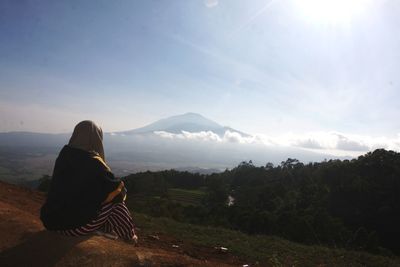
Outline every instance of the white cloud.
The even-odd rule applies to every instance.
[[[368,151],[374,150],[378,148],[383,148],[393,150],[400,151],[400,134],[393,138],[383,137],[376,137],[357,135],[346,134],[334,132],[312,132],[314,133],[300,134],[296,134],[290,133],[278,136],[279,137],[267,137],[268,142],[276,145],[296,147],[327,153],[326,152],[336,155],[359,155]]]
[[[177,135],[177,134],[170,133],[165,131],[156,131],[153,133],[163,138],[172,139],[178,136]]]
[[[304,140],[300,140],[294,145],[296,146],[305,148],[314,149],[323,149],[323,148],[319,142],[317,140],[309,138],[309,139]]]
[[[207,8],[212,8],[217,6],[218,4],[218,0],[205,0],[204,3]]]
[[[211,131],[192,132],[182,131],[181,133],[177,134],[164,131],[156,131],[153,133],[163,138],[176,139],[194,140],[199,141],[220,142],[231,143],[241,143],[245,144],[256,143],[262,143],[262,140],[256,136],[246,137],[242,136],[240,133],[227,130],[222,137],[215,133]]]
[[[393,150],[400,151],[400,134],[393,138],[383,137],[376,137],[346,134],[334,132],[316,132],[304,134],[298,134],[288,133],[283,135],[275,136],[258,135],[250,136],[242,136],[240,133],[228,130],[222,137],[211,131],[193,132],[182,131],[182,133],[176,134],[163,131],[153,132],[157,135],[163,138],[201,141],[225,143],[252,144],[262,144],[267,146],[290,147],[295,147],[310,150],[321,153],[329,154],[337,156],[357,156],[369,151],[379,148],[383,148]]]
[[[343,135],[337,134],[338,138],[336,149],[348,151],[367,151],[371,148],[365,144],[362,140],[352,140]]]
[[[226,142],[237,143],[246,143],[246,141],[242,135],[236,132],[226,131],[224,135],[223,140],[228,141]]]
[[[182,134],[185,139],[197,140],[202,141],[221,141],[220,137],[216,134],[211,131],[192,132],[182,131]]]

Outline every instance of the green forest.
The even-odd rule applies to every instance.
[[[223,227],[254,235],[272,235],[302,243],[357,250],[362,250],[384,255],[399,255],[400,221],[400,153],[379,149],[352,160],[333,160],[306,164],[290,158],[275,167],[272,163],[257,167],[250,161],[241,163],[233,169],[209,175],[203,175],[172,170],[155,172],[144,172],[133,174],[123,178],[128,191],[128,205],[131,210],[157,217],[167,217],[182,222]]]

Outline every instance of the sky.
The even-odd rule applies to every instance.
[[[231,0],[156,0],[37,1],[33,0],[9,1],[0,1],[0,131],[70,132],[76,123],[85,119],[93,119],[108,132],[132,129],[143,126],[161,118],[188,112],[196,112],[221,124],[249,133],[285,141],[302,142],[307,146],[313,147],[334,137],[337,145],[343,139],[355,149],[377,146],[400,149],[400,1],[394,0],[255,0],[251,1]]]

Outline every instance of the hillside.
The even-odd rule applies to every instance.
[[[314,246],[305,246],[274,237],[245,235],[238,232],[209,227],[204,227],[178,223],[168,219],[154,218],[139,214],[134,217],[139,228],[140,244],[136,247],[120,241],[115,241],[96,236],[84,238],[74,238],[60,236],[44,231],[38,218],[38,213],[45,196],[41,193],[0,182],[0,230],[2,234],[0,238],[0,266],[241,266],[246,263],[259,266],[400,266],[400,261],[361,252],[354,252]],[[228,253],[220,253],[213,247],[223,245],[229,248]]]
[[[228,255],[222,258],[217,253],[214,258],[209,254],[214,251],[190,246],[187,252],[184,244],[177,248],[171,246],[178,241],[166,236],[160,236],[159,240],[144,236],[138,231],[141,239],[138,247],[119,241],[115,241],[96,236],[85,238],[64,237],[44,231],[38,216],[40,207],[44,199],[44,195],[38,192],[25,189],[12,185],[0,182],[0,230],[1,234],[0,241],[0,266],[220,266],[239,265],[239,261],[235,257]],[[202,251],[202,256],[195,251]]]
[[[398,229],[400,222],[400,153],[378,149],[352,160],[332,160],[316,163],[303,163],[295,159],[289,159],[278,165],[269,163],[264,166],[257,166],[250,162],[243,162],[234,168],[217,174],[201,175],[175,171],[147,172],[132,174],[124,178],[129,194],[128,204],[137,211],[156,217],[167,217],[181,222],[234,229],[252,235],[256,234],[279,237],[304,244],[322,245],[347,249],[362,250],[381,255],[400,255],[398,243],[400,236]],[[227,205],[229,199],[234,199],[234,205]]]

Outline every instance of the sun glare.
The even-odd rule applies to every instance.
[[[345,24],[350,23],[364,13],[369,6],[370,6],[371,0],[294,0],[295,4],[296,11],[302,14],[306,19],[317,23],[334,25],[341,24]]]

